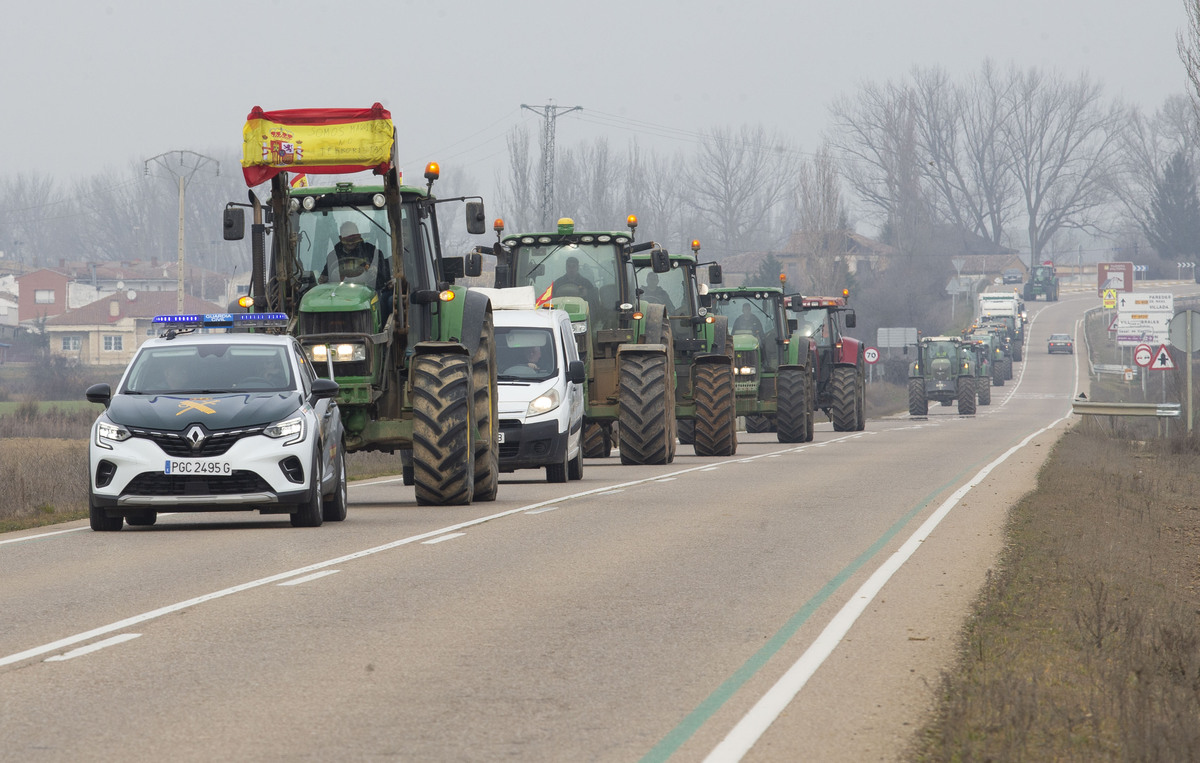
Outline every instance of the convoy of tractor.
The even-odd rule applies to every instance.
[[[505,422],[498,408],[497,337],[490,289],[469,288],[461,281],[482,276],[484,255],[494,259],[494,288],[533,290],[535,309],[558,310],[569,353],[556,346],[550,357],[576,359],[562,383],[582,386],[582,420],[557,426],[560,438],[576,444],[546,456],[551,477],[581,459],[609,457],[615,446],[625,464],[669,464],[682,442],[702,456],[732,456],[737,452],[739,422],[748,433],[774,432],[782,444],[813,441],[816,411],[822,411],[838,433],[865,429],[866,344],[844,333],[857,325],[847,289],[838,296],[788,294],[784,275],[779,284],[724,286],[719,264],[700,262],[698,240],[688,253],[672,253],[654,241],[636,242],[637,217],[629,215],[625,230],[581,231],[566,217],[552,231],[505,233],[502,219],[494,222],[495,242],[459,257],[443,254],[437,215],[446,203],[463,203],[468,234],[485,234],[484,206],[480,197],[437,198],[433,192],[439,166],[427,164],[424,185],[406,185],[396,164],[396,132],[389,113],[378,103],[369,109],[251,110],[243,131],[243,169],[248,187],[268,184],[263,197],[251,189],[248,203],[229,202],[223,216],[225,239],[242,239],[249,214],[252,257],[249,294],[240,303],[249,312],[283,314],[315,376],[335,381],[346,452],[369,450],[400,453],[405,484],[414,484],[418,503],[444,505],[496,499]],[[1003,386],[1023,352],[1024,303],[1014,290],[979,294],[976,322],[960,336],[919,337],[908,371],[909,415],[925,416],[932,400],[968,416],[991,402],[991,386]],[[1057,300],[1058,282],[1052,266],[1034,266],[1023,298]],[[526,336],[506,337],[505,353],[520,356]],[[321,175],[338,175],[332,183],[312,182]],[[552,394],[538,405],[556,406]],[[522,383],[514,371],[506,383]],[[504,469],[525,467],[511,460]]]

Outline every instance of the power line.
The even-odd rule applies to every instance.
[[[549,228],[551,213],[554,201],[555,139],[555,124],[559,115],[576,111],[582,111],[582,106],[574,106],[569,108],[557,106],[552,102],[539,109],[522,103],[520,108],[541,114],[544,118],[543,127],[542,152],[542,224],[545,230]]]

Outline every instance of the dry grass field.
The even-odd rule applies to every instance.
[[[945,676],[936,720],[922,731],[910,761],[1200,761],[1200,471],[1196,470],[1200,441],[1181,438],[1149,441],[1134,439],[1124,432],[1078,425],[1062,438],[1039,476],[1038,488],[1011,510],[1006,549],[963,634],[959,664]]]

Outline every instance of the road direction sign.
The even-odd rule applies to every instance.
[[[1160,346],[1155,354],[1154,361],[1150,367],[1155,370],[1174,370],[1176,366],[1168,350],[1167,346],[1164,344]]]
[[[1138,344],[1134,351],[1133,356],[1135,364],[1141,367],[1148,367],[1151,363],[1154,357],[1153,349],[1147,344]]]
[[[867,364],[875,364],[879,359],[879,351],[873,347],[869,347],[864,350],[864,359]]]

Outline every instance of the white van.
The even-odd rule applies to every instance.
[[[579,356],[568,313],[561,310],[533,309],[534,295],[531,286],[512,289],[486,289],[493,302],[499,398],[499,467],[502,472],[545,467],[548,483],[582,479],[583,462],[581,434],[584,410],[585,367]]]

